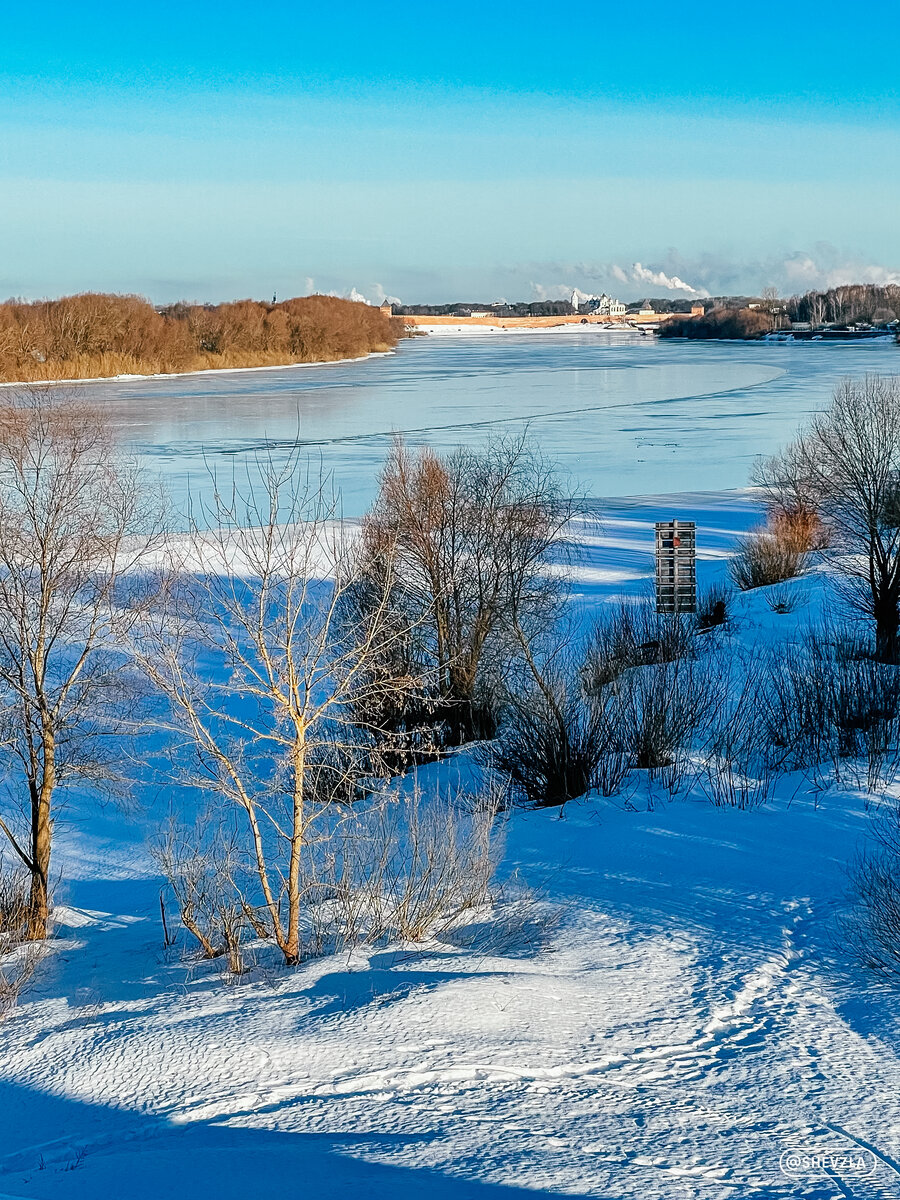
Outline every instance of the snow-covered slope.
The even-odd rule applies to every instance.
[[[713,808],[699,793],[670,798],[637,782],[627,796],[510,816],[500,902],[425,945],[333,957],[229,985],[213,965],[190,969],[162,950],[157,885],[143,855],[139,825],[110,811],[61,832],[68,873],[59,945],[36,986],[0,1033],[0,1195],[66,1200],[113,1196],[137,1200],[203,1195],[229,1200],[277,1191],[330,1200],[342,1197],[519,1200],[541,1194],[646,1199],[900,1196],[900,1001],[853,965],[833,920],[845,893],[845,865],[866,832],[862,798],[831,791],[814,800],[800,779],[788,777],[767,807],[747,812]],[[643,587],[649,575],[653,518],[697,516],[705,575],[719,574],[735,532],[756,518],[746,497],[694,497],[611,505],[601,537],[584,531],[591,545],[576,585],[586,605]],[[801,606],[780,617],[755,596],[741,603],[742,636],[771,638],[818,613],[824,584],[801,580]],[[780,1170],[781,1155],[794,1151],[848,1156],[876,1169],[863,1179],[839,1164],[792,1179]]]

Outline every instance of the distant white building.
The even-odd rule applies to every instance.
[[[616,317],[624,316],[627,307],[619,301],[604,293],[598,296],[586,295],[575,290],[572,296],[572,303],[576,311],[599,316]]]

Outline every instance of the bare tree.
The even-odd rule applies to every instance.
[[[138,471],[118,455],[102,412],[81,402],[39,390],[7,395],[0,409],[0,730],[5,753],[0,798],[0,830],[30,875],[27,935],[32,940],[44,939],[48,928],[50,867],[54,822],[60,794],[73,782],[101,785],[115,776],[110,738],[123,728],[123,698],[129,676],[121,649],[137,616],[136,583],[129,585],[129,596],[120,595],[124,579],[141,558],[158,527],[158,516],[147,502]]]
[[[900,660],[900,382],[899,378],[870,375],[860,380],[845,380],[837,387],[831,407],[815,416],[806,430],[782,452],[757,466],[755,481],[765,488],[773,505],[783,513],[816,513],[829,533],[836,568],[852,582],[851,595],[854,603],[874,620],[878,656],[889,663]]]
[[[230,867],[232,885],[256,934],[271,937],[290,966],[301,960],[303,908],[317,898],[304,863],[318,837],[333,836],[327,812],[346,810],[364,793],[360,781],[373,771],[373,747],[354,722],[351,701],[367,688],[366,704],[377,709],[380,688],[396,691],[403,683],[372,668],[373,661],[407,631],[386,621],[394,578],[389,538],[382,541],[379,585],[364,610],[344,602],[358,587],[358,551],[321,483],[309,480],[295,454],[283,465],[259,462],[252,485],[217,491],[209,509],[193,522],[174,571],[169,603],[151,628],[144,666],[170,702],[170,725],[181,748],[176,777],[206,796],[214,811],[235,813],[240,823],[244,868]]]
[[[826,303],[824,294],[816,292],[810,292],[807,296],[809,307],[809,315],[810,323],[816,327],[823,325],[825,320],[825,311]]]
[[[521,630],[536,620],[544,621],[558,591],[558,579],[546,570],[554,548],[560,546],[573,511],[571,503],[563,500],[551,466],[533,452],[524,436],[514,440],[496,439],[480,450],[460,448],[443,458],[428,448],[413,454],[398,440],[382,477],[379,495],[364,527],[364,551],[371,563],[379,562],[385,545],[396,548],[398,595],[422,633],[421,659],[429,663],[441,713],[453,743],[493,735],[496,728],[496,698],[510,653],[518,654]]]

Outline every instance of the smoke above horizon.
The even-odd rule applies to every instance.
[[[729,295],[760,295],[765,288],[773,287],[783,296],[853,284],[900,285],[900,268],[872,262],[857,254],[839,250],[828,243],[819,243],[810,250],[795,250],[763,259],[743,261],[722,254],[706,253],[695,257],[685,256],[674,249],[658,260],[635,261],[629,269],[615,263],[536,264],[528,269],[527,289],[534,300],[567,298],[575,290],[593,293],[604,291],[627,301],[638,300],[650,295],[652,290],[682,298],[704,298]]]

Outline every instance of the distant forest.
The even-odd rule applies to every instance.
[[[29,302],[11,300],[0,305],[0,380],[34,382],[45,380],[91,378],[128,374],[148,374],[338,360],[391,349],[404,334],[403,322],[368,304],[317,295],[270,304],[249,300],[213,305],[176,304],[158,309],[138,296],[86,293],[59,299]]]
[[[821,324],[850,324],[860,322],[880,324],[896,321],[900,315],[900,285],[886,285],[856,284],[837,287],[824,292],[810,291],[801,296],[794,296],[783,303],[791,320]]]
[[[747,297],[724,297],[704,301],[705,314],[697,317],[677,316],[660,327],[660,336],[702,339],[753,339],[778,330],[788,328],[795,322],[819,326],[845,327],[860,324],[885,327],[896,322],[900,313],[900,285],[843,285],[823,292],[814,291],[784,299],[769,297],[757,300]]]

